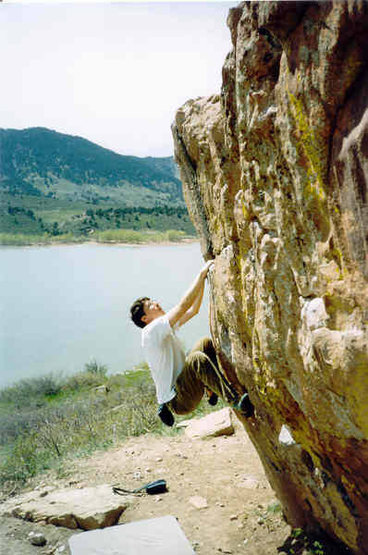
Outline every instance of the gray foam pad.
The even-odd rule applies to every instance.
[[[171,516],[165,516],[158,518],[133,522],[102,529],[89,531],[74,535],[68,540],[72,555],[188,555],[194,555],[194,552],[175,517]]]

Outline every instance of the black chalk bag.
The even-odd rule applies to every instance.
[[[160,479],[155,481],[151,482],[133,490],[129,490],[116,486],[112,487],[114,493],[119,495],[134,494],[144,492],[150,495],[152,495],[167,492],[167,487],[165,479]]]

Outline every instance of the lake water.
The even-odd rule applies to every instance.
[[[144,295],[159,300],[165,310],[171,308],[185,292],[203,264],[199,243],[185,245],[128,247],[84,244],[75,246],[27,247],[0,247],[1,282],[0,313],[0,388],[21,379],[51,373],[69,374],[82,370],[86,363],[94,359],[107,366],[110,373],[122,372],[141,362],[140,331],[129,319],[129,307],[136,298]],[[180,333],[186,348],[190,348],[197,338],[208,333],[208,293],[206,292],[200,314],[184,326]]]

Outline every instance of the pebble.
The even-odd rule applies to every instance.
[[[236,514],[234,514],[230,516],[230,520],[233,521],[238,519],[238,515]]]
[[[141,472],[134,472],[133,477],[133,478],[138,480],[141,479]]]
[[[206,499],[200,496],[193,496],[189,498],[189,503],[193,506],[198,509],[203,509],[208,507],[208,504]]]
[[[156,462],[162,462],[163,460],[163,458],[161,457],[157,457],[156,460]]]
[[[28,538],[31,544],[37,546],[42,546],[46,545],[47,541],[44,535],[41,533],[31,531],[28,535]]]
[[[180,458],[178,459],[186,459],[188,458],[187,455],[183,455],[182,453],[175,453],[175,456],[178,457]],[[188,447],[190,447],[189,445]]]

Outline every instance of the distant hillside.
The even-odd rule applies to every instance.
[[[0,129],[0,233],[55,235],[70,234],[78,236],[109,230],[161,231],[174,230],[193,235],[194,229],[190,221],[182,194],[181,183],[177,175],[177,169],[172,157],[163,158],[124,156],[99,146],[83,138],[63,134],[43,128],[30,128],[24,130]]]
[[[97,186],[102,188],[111,187],[117,188],[129,185],[135,187],[144,188],[164,194],[165,198],[172,202],[182,199],[181,184],[176,174],[176,168],[172,157],[164,158],[142,158],[121,155],[97,145],[83,138],[63,134],[43,128],[31,128],[23,130],[0,129],[0,187],[12,194],[47,195],[53,192],[57,195],[61,179],[77,186]]]

